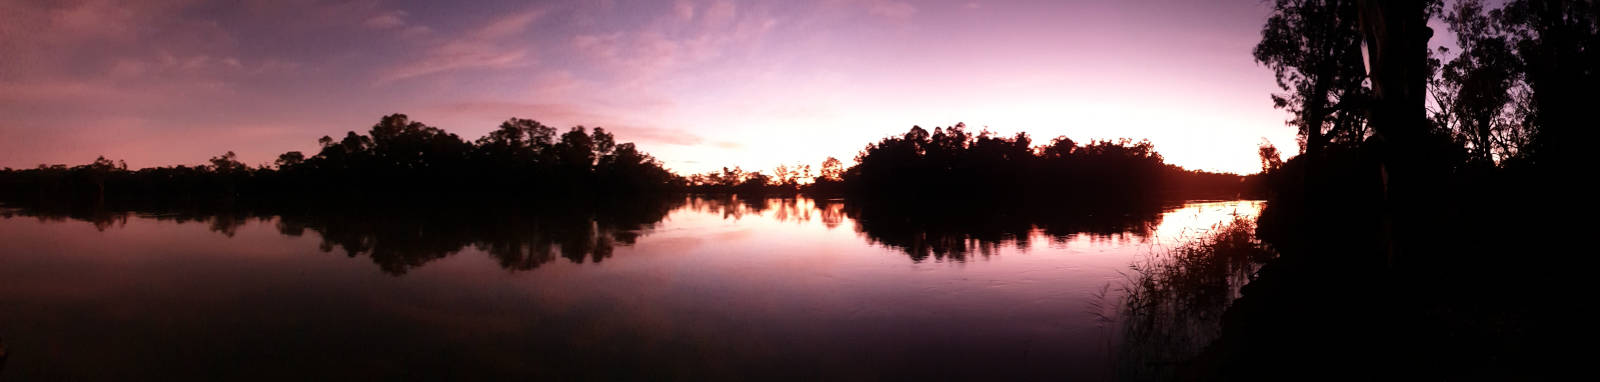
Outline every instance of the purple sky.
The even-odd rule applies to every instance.
[[[918,124],[928,128],[962,123],[1003,133],[1030,131],[1038,144],[1062,133],[1076,139],[1128,137],[1151,139],[1170,162],[1197,169],[1253,172],[1260,166],[1254,149],[1265,138],[1291,152],[1296,146],[1284,112],[1271,108],[1272,74],[1249,55],[1270,6],[1260,1],[718,1],[471,1],[467,2],[256,0],[206,2],[185,0],[91,1],[0,0],[0,166],[31,167],[40,163],[83,164],[102,154],[137,167],[197,163],[231,149],[249,164],[266,163],[287,150],[315,153],[317,137],[366,130],[384,114],[399,112],[474,140],[508,117],[532,118],[553,126],[602,126],[660,158],[668,167],[686,174],[736,164],[755,170],[799,162],[815,164],[830,155],[849,161],[863,145]]]

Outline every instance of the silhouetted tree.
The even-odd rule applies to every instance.
[[[1274,106],[1291,111],[1294,116],[1290,123],[1298,127],[1303,151],[1313,155],[1319,154],[1332,136],[1342,132],[1353,140],[1360,140],[1361,119],[1360,102],[1366,97],[1362,83],[1366,76],[1363,69],[1360,34],[1357,28],[1357,9],[1353,0],[1274,0],[1273,11],[1262,30],[1262,38],[1254,50],[1255,59],[1274,71],[1279,88],[1286,92],[1272,95]],[[1336,132],[1325,132],[1331,124]]]
[[[511,118],[500,124],[496,130],[476,140],[478,156],[496,161],[502,168],[514,168],[533,165],[537,161],[543,160],[539,155],[548,153],[554,142],[555,129],[530,119]]]
[[[1041,152],[1042,157],[1048,159],[1064,159],[1069,157],[1076,148],[1076,142],[1069,138],[1062,136],[1053,139],[1049,145],[1045,146]]]
[[[736,166],[731,169],[723,167],[722,172],[719,178],[720,180],[719,184],[730,187],[743,183],[746,174],[740,167]]]
[[[1354,14],[1367,66],[1367,99],[1350,111],[1367,115],[1370,132],[1361,148],[1294,157],[1266,176],[1273,192],[1257,223],[1257,236],[1282,256],[1254,272],[1244,297],[1224,315],[1222,337],[1211,343],[1187,377],[1197,379],[1272,379],[1302,370],[1330,370],[1348,366],[1343,356],[1363,352],[1370,369],[1350,369],[1351,377],[1382,371],[1392,378],[1526,379],[1525,371],[1539,369],[1546,357],[1530,354],[1524,336],[1531,337],[1528,313],[1547,303],[1535,302],[1515,307],[1490,307],[1485,301],[1522,300],[1522,294],[1482,280],[1530,271],[1507,269],[1506,253],[1538,252],[1522,237],[1549,234],[1546,228],[1525,228],[1527,222],[1554,221],[1543,214],[1575,205],[1552,195],[1555,190],[1520,168],[1482,166],[1463,172],[1462,164],[1492,162],[1499,129],[1519,118],[1523,92],[1531,96],[1533,113],[1541,113],[1538,99],[1555,93],[1566,99],[1554,101],[1571,114],[1557,120],[1574,121],[1578,113],[1572,97],[1596,65],[1584,61],[1597,44],[1580,42],[1596,20],[1591,1],[1510,1],[1502,11],[1485,13],[1478,1],[1456,2],[1442,21],[1458,34],[1459,56],[1428,58],[1429,18],[1440,14],[1441,3],[1427,0],[1359,0]],[[1536,73],[1561,74],[1551,94],[1534,86]],[[1557,55],[1566,62],[1537,69],[1529,51]],[[1317,29],[1301,29],[1281,35],[1286,42],[1319,39]],[[1521,61],[1528,92],[1518,90],[1517,62]],[[1531,12],[1553,17],[1548,24],[1521,18]],[[1559,48],[1528,40],[1557,36]],[[1264,144],[1260,150],[1265,168],[1273,168],[1268,150]],[[1431,91],[1437,109],[1429,122],[1427,98]],[[1516,208],[1494,208],[1499,199],[1515,201]],[[1537,140],[1546,137],[1541,120],[1533,131]],[[1451,322],[1476,322],[1476,327],[1454,326]],[[1553,278],[1541,273],[1523,282]],[[1550,34],[1532,33],[1542,23]]]
[[[305,158],[304,154],[299,151],[290,151],[280,155],[274,163],[279,169],[283,169],[298,166],[304,162]]]
[[[602,158],[611,155],[616,146],[615,140],[613,135],[607,132],[602,127],[595,127],[591,137],[593,144],[593,150],[596,158]]]
[[[412,120],[402,113],[382,117],[366,134],[349,131],[339,140],[327,135],[318,140],[321,150],[309,158],[297,150],[280,154],[272,167],[251,168],[240,161],[233,151],[212,158],[203,165],[150,168],[131,172],[102,157],[86,167],[47,166],[32,170],[0,172],[0,199],[61,202],[102,201],[108,195],[122,203],[171,202],[227,202],[276,203],[295,200],[334,200],[372,202],[380,200],[451,194],[500,194],[595,197],[667,192],[682,187],[682,180],[632,143],[617,143],[613,134],[597,128],[592,136],[579,126],[555,142],[554,129],[530,120],[512,118],[473,144],[443,130]]]
[[[826,181],[841,181],[844,174],[844,169],[841,161],[833,157],[829,157],[822,162],[820,169],[820,179]]]
[[[1504,135],[1520,135],[1511,130],[1520,130],[1521,124],[1509,115],[1515,111],[1511,106],[1513,91],[1520,81],[1520,61],[1514,54],[1507,35],[1493,20],[1498,17],[1498,10],[1485,14],[1481,0],[1463,0],[1458,2],[1443,16],[1450,28],[1457,36],[1457,44],[1461,50],[1455,58],[1442,65],[1433,95],[1440,108],[1438,122],[1455,130],[1469,146],[1474,160],[1491,165],[1495,162],[1497,153],[1504,155],[1517,152],[1516,148],[1508,146]],[[1441,55],[1449,52],[1446,48],[1440,48]]]
[[[595,160],[595,152],[594,139],[588,134],[583,126],[576,126],[560,136],[560,140],[555,144],[554,149],[558,165],[570,171],[577,172],[587,171],[592,167]]]
[[[1529,103],[1532,121],[1537,125],[1531,153],[1535,161],[1545,160],[1560,163],[1574,163],[1580,150],[1591,142],[1583,137],[1594,134],[1594,106],[1600,103],[1600,95],[1594,90],[1600,87],[1600,58],[1600,8],[1593,0],[1555,1],[1531,0],[1510,0],[1500,11],[1497,19],[1524,66],[1525,78],[1531,92]]]
[[[228,174],[249,171],[248,166],[237,160],[237,156],[233,151],[229,151],[221,155],[208,160],[209,165],[208,169],[214,172]],[[99,164],[98,160],[95,164]]]
[[[1150,142],[1125,139],[1114,141],[1097,141],[1081,147],[1069,138],[1061,137],[1042,147],[1031,147],[1032,139],[1025,132],[1003,137],[985,130],[974,136],[965,133],[963,124],[947,129],[937,127],[931,135],[917,125],[901,136],[886,138],[864,148],[856,158],[857,164],[844,172],[843,183],[850,192],[858,196],[912,200],[923,198],[952,199],[1028,197],[1048,202],[1089,201],[1147,202],[1159,200],[1162,196],[1211,191],[1234,195],[1243,190],[1239,176],[1186,171],[1166,164]],[[825,161],[823,175],[812,188],[827,186],[831,164]]]
[[[1258,149],[1258,154],[1260,158],[1262,167],[1262,173],[1271,173],[1283,167],[1283,160],[1280,152],[1273,144],[1267,141],[1263,140]]]
[[[470,145],[455,135],[419,122],[411,121],[405,114],[395,114],[385,117],[377,124],[373,126],[369,134],[373,143],[372,149],[378,162],[376,166],[386,169],[410,169],[451,168],[460,164],[470,150]]]

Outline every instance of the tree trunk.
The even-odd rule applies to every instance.
[[[1421,215],[1416,206],[1425,202],[1430,192],[1425,188],[1438,184],[1438,179],[1421,166],[1427,127],[1424,95],[1427,78],[1427,42],[1433,31],[1426,26],[1425,2],[1420,0],[1363,0],[1359,2],[1361,31],[1366,45],[1369,73],[1373,89],[1373,98],[1370,123],[1377,139],[1384,143],[1380,153],[1382,184],[1386,206],[1382,220],[1386,221],[1383,239],[1389,265],[1404,259],[1406,245],[1395,241],[1405,237],[1410,224]]]
[[[1301,122],[1306,138],[1306,154],[1312,158],[1317,158],[1326,146],[1327,140],[1323,133],[1322,129],[1328,114],[1327,96],[1331,88],[1330,79],[1332,70],[1323,70],[1318,73],[1318,79],[1313,88],[1313,98],[1308,99]]]
[[[1476,125],[1476,129],[1474,132],[1480,152],[1478,153],[1480,161],[1492,167],[1493,163],[1491,135],[1492,113],[1485,112],[1477,118]]]

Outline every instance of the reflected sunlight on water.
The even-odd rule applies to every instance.
[[[201,378],[384,377],[725,378],[782,375],[809,377],[1104,377],[1112,368],[1108,353],[1111,333],[1096,317],[1096,298],[1154,248],[1175,245],[1237,215],[1255,216],[1262,203],[1249,201],[1190,203],[1151,213],[1077,216],[1041,222],[990,216],[935,224],[897,224],[890,216],[838,200],[689,198],[656,208],[555,217],[459,218],[430,216],[413,219],[255,215],[107,214],[75,218],[9,211],[0,225],[0,334],[11,354],[3,375],[18,378]]]

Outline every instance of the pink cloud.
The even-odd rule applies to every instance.
[[[611,60],[615,58],[618,52],[617,40],[623,35],[621,32],[597,35],[591,34],[574,36],[573,41],[573,47],[579,52],[593,58],[604,60]]]
[[[529,64],[526,60],[529,50],[525,48],[503,51],[501,45],[474,41],[454,41],[438,47],[431,51],[427,57],[411,63],[385,70],[378,80],[378,84],[385,84],[390,82],[438,73],[464,69],[500,69],[524,66]]]
[[[736,5],[730,1],[720,0],[713,3],[704,13],[701,20],[702,25],[706,27],[717,27],[725,25],[736,17]]]
[[[94,0],[69,3],[45,2],[0,2],[0,37],[0,67],[10,79],[42,80],[58,77],[79,76],[87,68],[110,69],[121,56],[150,56],[154,51],[183,56],[201,55],[232,48],[232,37],[217,24],[209,20],[176,17],[177,9],[186,5],[186,1],[115,2]]]
[[[496,39],[505,37],[523,31],[530,24],[545,14],[543,10],[532,10],[512,14],[499,18],[473,32],[475,38],[482,39]]]
[[[406,28],[400,32],[400,36],[404,38],[417,38],[426,36],[432,33],[432,29],[426,26],[415,25]]]
[[[703,137],[678,129],[622,125],[614,124],[605,128],[615,134],[619,141],[646,143],[653,143],[688,146],[698,145],[704,141]]]
[[[477,117],[492,116],[491,118],[525,118],[546,121],[553,123],[560,122],[571,124],[583,124],[585,120],[596,121],[599,117],[576,105],[556,103],[531,103],[488,101],[477,101],[475,102],[458,102],[439,105],[428,108],[427,112],[438,112],[455,116],[460,116],[464,115]]]
[[[677,3],[680,13],[665,15],[638,28],[607,33],[591,33],[573,37],[571,46],[583,57],[589,60],[590,68],[604,71],[613,87],[632,93],[655,88],[663,80],[683,71],[714,65],[713,60],[726,57],[729,53],[755,47],[778,23],[777,18],[769,16],[761,8],[739,9],[734,2],[720,1],[698,5],[686,1]]]
[[[909,2],[898,0],[827,0],[823,3],[828,7],[846,10],[851,13],[864,12],[869,15],[899,20],[905,20],[915,15],[919,10]],[[970,2],[968,8],[972,8]]]
[[[516,13],[495,19],[480,27],[455,38],[436,43],[427,50],[426,57],[381,71],[377,83],[381,85],[411,78],[465,69],[504,69],[532,65],[531,48],[519,45],[525,43],[508,38],[522,31],[545,13],[541,9]]]
[[[391,29],[400,27],[406,24],[405,18],[408,14],[404,11],[396,10],[379,14],[372,17],[363,22],[364,26],[375,29]]]
[[[695,8],[693,3],[687,0],[677,0],[674,5],[674,12],[680,20],[686,22],[692,20],[695,15]]]
[[[914,15],[918,11],[915,7],[908,3],[903,1],[883,0],[871,1],[868,7],[868,12],[871,14],[896,19],[906,19]]]

